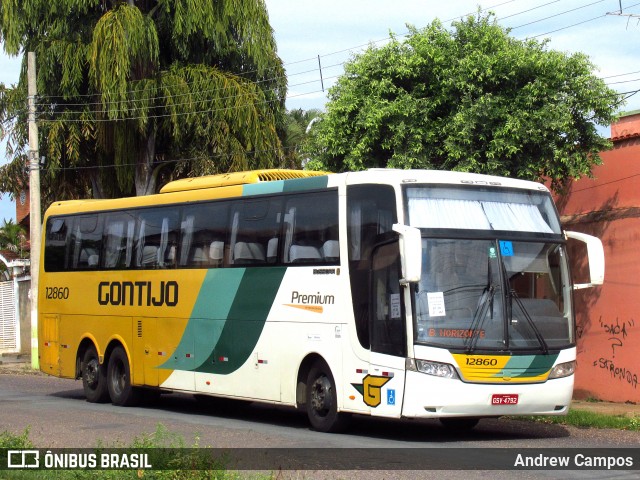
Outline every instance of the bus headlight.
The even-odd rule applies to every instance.
[[[548,378],[550,379],[566,377],[574,374],[575,370],[575,361],[569,361],[571,362],[562,363],[555,366],[551,371]]]
[[[457,379],[458,377],[455,369],[452,365],[443,363],[424,360],[408,358],[406,366],[407,370],[419,372],[430,375],[444,378]]]

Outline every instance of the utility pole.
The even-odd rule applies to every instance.
[[[31,287],[30,291],[31,301],[31,364],[33,369],[39,369],[38,342],[38,287],[41,245],[41,220],[40,197],[40,183],[38,129],[36,121],[36,112],[35,101],[37,93],[35,52],[28,52],[28,68],[27,72],[28,82],[28,103],[29,113],[28,117],[29,151],[30,231]]]

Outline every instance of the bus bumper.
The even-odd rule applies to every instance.
[[[402,413],[402,417],[413,418],[467,417],[485,417],[509,415],[567,415],[572,397],[574,376],[548,380],[544,383],[528,384],[477,384],[465,383],[457,379],[447,379],[426,375],[419,372],[407,371],[406,385]],[[507,396],[511,401],[518,400],[515,404],[495,404],[494,396]]]

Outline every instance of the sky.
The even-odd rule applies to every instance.
[[[487,1],[451,0],[446,1],[416,0],[265,0],[278,47],[278,53],[286,68],[288,80],[287,109],[322,109],[327,101],[327,91],[342,73],[344,63],[371,45],[381,47],[393,32],[399,40],[407,31],[407,24],[420,28],[427,26],[438,17],[447,28],[453,21],[470,14],[476,14],[478,8],[494,12],[500,25],[512,29],[510,34],[519,39],[549,39],[548,48],[569,53],[584,52],[595,66],[594,73],[605,80],[610,87],[629,97],[623,111],[640,110],[640,93],[634,94],[640,87],[640,0],[491,0]],[[0,81],[6,85],[17,83],[22,59],[9,57],[0,50]],[[15,219],[15,205],[5,193],[0,199],[0,219]],[[5,161],[4,145],[0,145],[0,162]],[[603,129],[601,133],[608,136],[608,129]]]

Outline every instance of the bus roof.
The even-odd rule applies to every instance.
[[[453,186],[457,185],[472,186],[487,186],[507,188],[513,188],[548,192],[549,190],[544,184],[532,181],[513,178],[496,176],[466,172],[439,170],[401,169],[374,168],[364,171],[347,173],[348,177],[347,184],[360,183],[377,183],[402,185],[403,184],[443,184]]]
[[[287,180],[327,175],[327,172],[280,169],[264,169],[259,170],[212,175],[194,178],[187,178],[174,181],[167,184],[160,191],[160,193],[167,193],[239,185],[281,180]]]
[[[216,175],[178,180],[170,183],[161,189],[159,194],[137,197],[129,197],[113,199],[93,199],[62,201],[53,202],[48,210],[48,214],[54,213],[59,215],[100,210],[113,210],[137,207],[150,207],[167,203],[184,203],[192,201],[240,197],[248,194],[273,193],[273,189],[269,187],[269,182],[281,182],[289,180],[309,181],[313,183],[307,186],[297,185],[298,188],[318,188],[312,179],[326,176],[334,180],[329,180],[329,185],[336,186],[340,184],[352,185],[357,184],[432,184],[475,186],[488,186],[500,188],[513,188],[542,191],[549,191],[543,184],[530,181],[462,172],[429,170],[373,169],[364,171],[333,174],[311,171],[274,169],[272,170],[259,170]],[[247,186],[258,187],[249,189],[250,193],[245,191]]]

